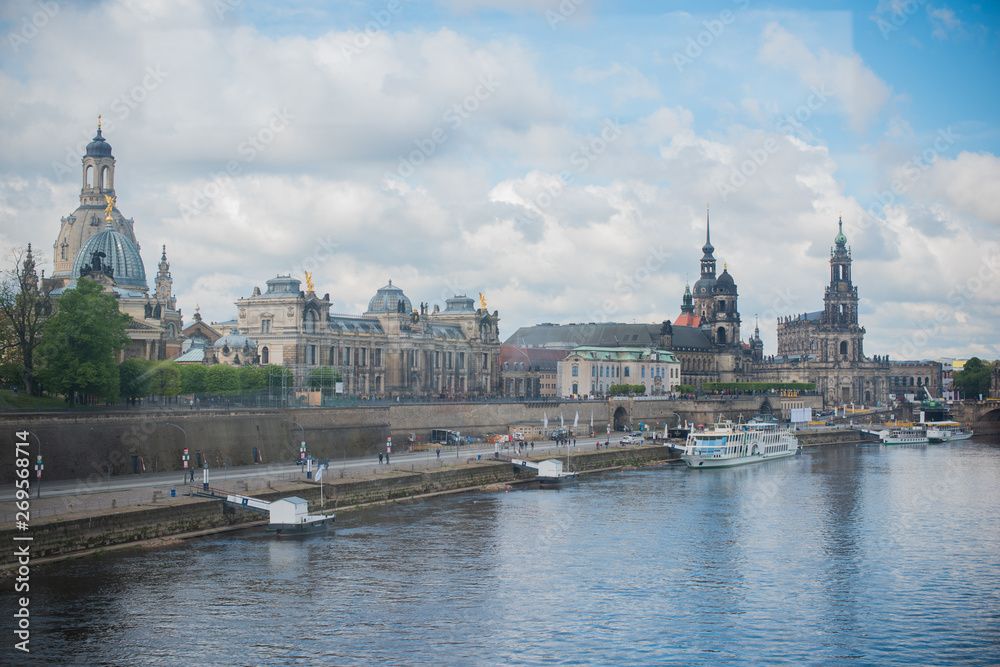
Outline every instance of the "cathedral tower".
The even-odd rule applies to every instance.
[[[714,255],[714,248],[710,240],[710,221],[706,210],[706,242],[703,248],[703,256],[700,261],[701,276],[693,288],[694,314],[695,318],[701,318],[703,324],[707,324],[712,342],[719,345],[728,345],[740,343],[740,318],[738,310],[738,296],[737,287],[734,280],[725,267],[723,273],[716,278],[716,259]]]
[[[72,268],[79,252],[91,237],[105,230],[107,217],[105,213],[109,198],[114,201],[115,160],[110,145],[103,136],[99,121],[96,135],[87,148],[82,160],[82,183],[79,206],[71,215],[62,218],[59,233],[53,247],[54,270],[51,277],[53,286],[65,286],[77,276],[72,275]],[[123,217],[117,208],[113,207],[111,216],[113,229],[127,237],[132,243],[136,243],[133,228],[134,221]]]
[[[858,325],[858,289],[852,284],[851,273],[852,258],[843,229],[842,217],[839,221],[839,231],[835,238],[835,246],[831,250],[831,274],[830,285],[825,289],[824,310],[820,317],[820,323],[823,329],[830,331],[835,337],[829,340],[828,358],[852,361],[863,361],[863,341],[864,329]]]

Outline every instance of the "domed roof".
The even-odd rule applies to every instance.
[[[692,292],[695,296],[711,294],[716,287],[717,279],[714,277],[703,277],[696,281],[692,289]]]
[[[91,237],[84,245],[75,258],[71,274],[73,278],[79,278],[85,266],[95,268],[95,253],[102,253],[98,258],[102,267],[110,267],[115,282],[118,286],[138,289],[144,292],[148,290],[144,268],[138,248],[128,237],[117,231],[108,223],[105,229]]]
[[[843,233],[842,222],[842,218],[840,218],[839,223],[839,229],[838,233],[835,238],[835,244],[838,246],[844,246],[847,241],[846,237]]]
[[[212,347],[220,349],[227,347],[231,349],[241,350],[244,348],[253,349],[257,349],[257,343],[244,335],[240,334],[238,330],[234,328],[229,333],[215,341]]]
[[[412,310],[412,303],[399,287],[393,286],[390,280],[387,285],[379,289],[369,302],[368,309],[365,314],[377,314],[387,312],[401,312],[410,313]]]
[[[731,291],[735,289],[735,283],[733,277],[728,272],[725,266],[722,274],[717,278],[716,287],[718,291]]]
[[[97,131],[97,135],[93,138],[92,142],[87,145],[86,156],[95,157],[113,157],[111,146],[107,142],[102,135],[100,125]]]

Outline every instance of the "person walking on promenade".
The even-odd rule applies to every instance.
[[[386,452],[385,457],[385,462],[387,466],[389,463],[389,454],[390,453]]]
[[[383,462],[383,454],[381,453],[379,453],[379,464],[381,465]]]

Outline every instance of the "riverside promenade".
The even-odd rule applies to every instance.
[[[267,523],[256,514],[223,508],[221,499],[196,495],[203,490],[203,471],[198,470],[193,485],[187,475],[182,482],[176,472],[113,477],[101,484],[65,482],[43,483],[41,498],[31,497],[31,526],[37,563],[86,555],[100,550],[159,544]],[[323,477],[323,510],[354,511],[372,505],[493,487],[498,489],[533,480],[534,474],[491,459],[494,445],[444,450],[439,459],[434,451],[391,455],[389,465],[368,457],[331,461]],[[522,451],[523,456],[537,460],[556,457],[565,461],[568,449],[570,469],[587,473],[676,462],[675,454],[662,444],[623,447],[605,438],[577,438],[575,447],[540,441]],[[298,465],[275,465],[209,470],[209,487],[215,492],[234,492],[270,500],[295,495],[305,498],[315,508],[320,507],[320,485]],[[818,432],[798,431],[803,446],[865,442],[873,437],[854,430],[829,429]],[[3,509],[0,537],[19,534],[14,525],[14,504],[8,491],[0,504]],[[8,559],[3,559],[3,568],[9,567]]]

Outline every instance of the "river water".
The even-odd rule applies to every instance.
[[[575,488],[463,494],[343,515],[330,535],[282,541],[255,529],[191,541],[172,547],[131,551],[33,569],[31,587],[32,663],[97,665],[594,664],[732,663],[997,664],[1000,652],[1000,439],[979,439],[943,445],[899,446],[838,446],[809,449],[799,457],[728,470],[693,471],[674,466],[588,476]]]

